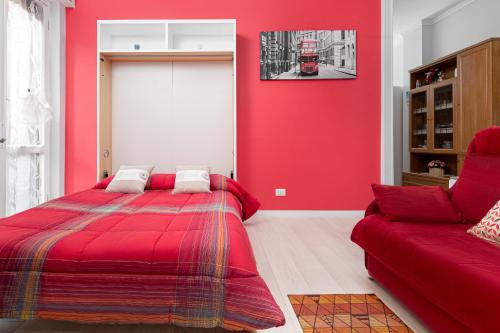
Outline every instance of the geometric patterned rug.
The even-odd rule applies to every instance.
[[[393,333],[413,333],[413,331],[401,320],[374,294],[331,294],[327,295],[289,295],[289,300],[299,321],[304,333]]]

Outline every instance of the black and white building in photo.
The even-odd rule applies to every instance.
[[[300,31],[288,31],[260,32],[260,80],[319,79],[351,79],[356,78],[356,30],[302,30]]]

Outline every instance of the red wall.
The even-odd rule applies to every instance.
[[[75,9],[67,10],[67,104],[66,127],[66,193],[91,187],[96,181],[96,19],[186,19],[237,18],[238,122],[238,180],[262,202],[264,209],[297,209],[346,210],[363,209],[371,197],[369,184],[380,180],[380,117],[381,73],[380,60],[381,29],[380,0],[318,0],[310,2],[283,0],[255,0],[251,1],[215,0],[166,1],[162,0],[79,0]],[[356,80],[299,81],[259,81],[259,32],[273,30],[296,30],[301,29],[357,29],[358,76]],[[287,188],[287,197],[274,197],[274,190],[277,186]]]

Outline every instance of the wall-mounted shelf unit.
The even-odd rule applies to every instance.
[[[447,187],[448,179],[452,176],[459,175],[468,146],[476,132],[492,125],[500,125],[500,89],[500,38],[493,38],[437,60],[430,64],[416,68],[410,71],[410,102],[409,113],[410,170],[403,173],[403,185],[410,185],[420,184],[425,185],[432,184]],[[433,160],[441,160],[447,164],[444,177],[435,177],[428,175],[427,163]],[[426,73],[436,68],[444,74],[440,81],[426,84],[425,79]]]
[[[166,51],[170,50],[179,51],[234,51],[235,47],[234,32],[234,22],[230,20],[148,20],[127,21],[115,20],[113,21],[99,21],[99,49],[102,51],[132,51],[136,50],[151,51]]]
[[[190,61],[232,61],[234,56],[233,51],[155,51],[147,51],[132,51],[101,51],[100,56],[113,61],[179,61],[183,62]]]
[[[98,20],[97,56],[98,68],[98,151],[97,179],[101,178],[116,171],[120,164],[155,164],[157,172],[174,172],[177,164],[209,164],[214,172],[236,177],[236,20]],[[129,126],[130,122],[137,126]]]

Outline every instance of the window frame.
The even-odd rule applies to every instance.
[[[44,194],[42,201],[49,200],[64,195],[65,191],[65,93],[66,66],[65,59],[65,47],[66,31],[65,24],[67,7],[74,7],[74,0],[34,0],[37,4],[42,6],[44,10],[43,24],[44,28],[44,53],[45,57],[44,72],[46,98],[51,106],[52,120],[44,127],[44,145],[43,152],[45,159],[43,173],[44,184],[42,184]],[[6,54],[6,32],[8,0],[0,4],[0,106],[2,110],[6,110],[6,74],[5,70]],[[0,156],[0,184],[4,185],[0,193],[0,217],[5,215],[7,209],[8,197],[7,191],[8,179],[6,164],[7,159]],[[4,120],[0,114],[0,137],[4,137],[5,133]],[[0,154],[5,154],[5,150],[0,146]]]

